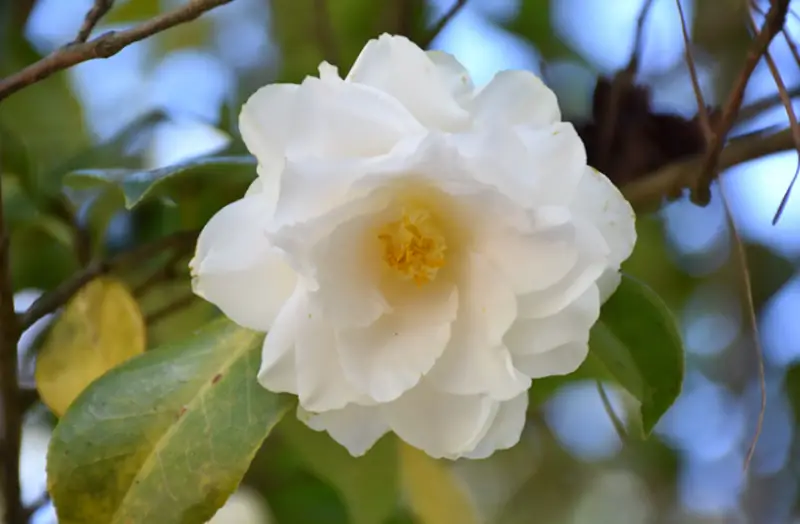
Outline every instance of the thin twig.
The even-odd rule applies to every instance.
[[[114,0],[95,0],[92,8],[86,14],[82,25],[75,39],[72,43],[77,44],[83,43],[87,41],[93,30],[100,20],[113,6]]]
[[[2,465],[0,476],[2,483],[2,497],[5,502],[5,520],[10,524],[24,524],[26,519],[21,500],[21,489],[19,475],[19,465],[21,446],[22,414],[18,378],[18,343],[22,331],[14,308],[14,293],[11,279],[9,231],[5,223],[3,206],[2,183],[0,183],[0,400],[2,404],[2,416],[0,428],[1,443],[0,458]]]
[[[467,3],[467,0],[457,0],[454,4],[439,20],[428,34],[428,35],[421,39],[419,45],[421,48],[426,49],[430,46],[433,41]]]
[[[800,172],[800,128],[793,107],[791,98],[789,96],[778,69],[770,53],[766,52],[765,57],[772,75],[773,75],[790,123],[790,128],[794,142],[798,155],[798,162],[796,169],[787,189],[784,194],[772,220],[772,225],[776,224],[784,210],[796,181]]]
[[[720,118],[708,145],[706,156],[694,185],[692,195],[693,201],[704,206],[710,201],[710,186],[719,171],[719,160],[728,132],[736,120],[743,100],[745,89],[756,66],[761,58],[767,50],[772,40],[783,28],[788,8],[789,0],[772,0],[770,8],[758,36],[753,41],[747,54],[745,62],[722,110]]]
[[[644,4],[639,14],[636,25],[636,30],[634,40],[634,45],[626,70],[630,72],[634,73],[638,70],[639,62],[642,53],[644,29],[644,25],[654,0],[645,0]]]
[[[770,95],[758,99],[751,103],[743,106],[740,110],[737,119],[737,123],[746,121],[757,116],[764,111],[768,110],[779,104],[782,104],[782,100],[780,95]],[[786,88],[790,98],[794,98],[800,96],[800,86],[796,86],[790,89]]]
[[[794,174],[785,193],[780,202],[772,221],[773,226],[777,223],[787,204],[791,193],[800,173],[800,128],[793,107],[791,96],[782,80],[776,65],[769,52],[766,54],[767,62],[777,86],[779,95],[787,113],[790,122],[790,126],[798,155],[798,163]],[[800,54],[794,42],[793,42],[784,27],[782,33],[797,64],[800,65]],[[754,25],[750,19],[751,24]]]
[[[685,59],[689,71],[700,119],[701,129],[707,142],[712,141],[713,133],[707,108],[703,96],[691,47],[691,43],[683,10],[681,0],[676,0],[677,7],[681,24],[685,50]]]
[[[748,449],[742,468],[747,471],[762,431],[767,402],[766,383],[763,353],[760,340],[757,317],[752,295],[752,285],[745,247],[732,216],[722,181],[720,180],[718,184],[727,220],[733,236],[736,249],[736,255],[739,266],[743,291],[745,295],[748,317],[753,334],[753,341],[757,358],[760,395],[760,407],[755,431]],[[790,129],[795,147],[800,146],[800,129],[792,106],[792,102],[775,63],[768,49],[764,52],[767,63],[775,82],[790,121]],[[775,224],[782,210],[785,206],[789,194],[800,169],[800,151],[798,151],[798,164],[791,183],[780,204],[772,223]],[[756,25],[749,15],[747,19],[751,29],[758,36]]]
[[[194,293],[189,293],[168,304],[150,314],[145,318],[145,322],[148,326],[156,323],[181,310],[193,304],[198,297]]]
[[[180,7],[151,19],[128,30],[116,32],[112,31],[101,35],[92,40],[63,47],[18,72],[0,80],[0,101],[27,86],[47,78],[55,73],[66,69],[80,63],[95,59],[111,57],[127,46],[180,24],[185,23],[197,18],[204,13],[214,8],[231,2],[233,0],[191,0]]]
[[[736,254],[742,280],[743,289],[747,298],[748,313],[753,331],[759,369],[759,381],[761,392],[761,407],[756,431],[744,463],[744,469],[747,469],[763,426],[763,418],[766,407],[766,390],[764,374],[763,352],[759,340],[756,315],[752,297],[749,269],[744,244],[739,234],[726,197],[722,181],[718,180],[718,185],[727,221],[732,232],[736,249]],[[697,102],[700,119],[703,129],[707,147],[711,147],[719,137],[721,133],[727,133],[732,122],[727,127],[723,127],[726,112],[730,111],[730,105],[723,110],[723,120],[717,130],[712,130],[711,125],[697,77],[681,6],[678,0],[678,7],[684,30],[684,36],[686,48],[686,60],[689,67]],[[774,75],[780,91],[783,84],[775,68]],[[767,47],[760,52],[766,55],[768,63],[772,62]],[[741,102],[741,98],[735,102],[736,106],[734,111],[738,112]],[[756,33],[756,42],[760,39],[761,35]],[[787,98],[790,111],[792,102]],[[781,93],[787,93],[784,86]],[[752,71],[747,74],[748,80]],[[753,31],[757,30],[753,23]],[[745,79],[743,86],[747,83]]]
[[[752,292],[752,286],[746,252],[744,243],[738,231],[732,216],[722,181],[720,180],[718,185],[727,220],[733,236],[736,249],[736,258],[740,270],[742,290],[745,296],[748,318],[753,335],[753,340],[756,353],[758,370],[758,377],[760,392],[760,404],[756,427],[743,464],[743,470],[747,470],[754,454],[756,446],[762,433],[767,401],[763,352],[761,344],[755,307]]]
[[[40,296],[21,317],[21,325],[25,329],[44,316],[55,311],[64,304],[87,283],[99,276],[121,267],[138,264],[167,249],[190,249],[197,237],[197,231],[186,231],[171,235],[122,253],[109,260],[98,260],[91,263],[84,269],[62,283],[53,290]]]
[[[624,425],[615,412],[613,407],[601,382],[597,380],[596,384],[597,390],[604,408],[618,436],[623,444],[628,444],[629,438]]]
[[[333,64],[337,64],[339,59],[338,46],[328,4],[328,0],[314,0],[315,10],[314,16],[315,28],[315,33],[320,50],[325,60]]]

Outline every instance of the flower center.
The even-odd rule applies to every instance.
[[[432,281],[436,277],[438,270],[444,266],[446,245],[445,239],[436,225],[430,214],[425,208],[410,208],[404,208],[402,218],[398,221],[387,223],[382,227],[378,236],[383,245],[383,260],[388,266],[396,271],[404,278],[409,280],[413,279],[418,286]]]

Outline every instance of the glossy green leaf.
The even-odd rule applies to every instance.
[[[27,288],[46,289],[52,289],[68,278],[79,269],[72,248],[53,236],[52,232],[34,223],[14,227],[10,233],[10,248],[11,276],[15,291]]]
[[[156,522],[162,524],[206,522],[237,487],[260,445],[291,404],[287,398],[266,391],[256,381],[263,335],[237,326],[224,318],[213,322],[178,344],[148,352],[121,365],[97,380],[77,398],[55,429],[48,453],[48,486],[61,524],[130,524]]]
[[[641,402],[641,421],[644,434],[648,435],[658,421],[675,401],[681,390],[684,372],[684,350],[677,322],[671,312],[655,292],[644,284],[628,276],[623,276],[621,284],[616,291],[602,307],[600,320],[591,331],[590,354],[618,383]]]
[[[153,133],[158,125],[168,121],[168,116],[163,110],[152,110],[134,119],[109,138],[100,143],[80,152],[58,166],[58,174],[53,173],[53,177],[59,177],[71,171],[79,169],[99,169],[116,168],[139,169],[143,164],[143,155],[146,151],[153,138]]]
[[[32,169],[32,164],[25,144],[19,136],[10,129],[0,123],[0,174],[4,175],[9,174],[14,175],[24,181],[29,179]]]
[[[80,104],[70,89],[67,75],[60,74],[49,77],[11,95],[0,104],[0,126],[13,132],[24,147],[30,160],[28,179],[23,185],[31,188],[48,185],[46,178],[55,167],[71,155],[88,145],[89,141]],[[6,45],[5,41],[0,41],[3,51],[0,55],[0,76],[11,74],[43,57],[21,36]]]
[[[246,184],[256,177],[256,160],[248,155],[236,157],[205,157],[163,168],[152,170],[109,169],[105,170],[95,169],[79,170],[68,173],[64,179],[64,183],[74,189],[80,190],[96,187],[109,186],[117,188],[124,199],[126,209],[131,209],[150,197],[169,195],[178,196],[183,183],[188,184],[208,183],[221,185],[235,183]]]
[[[313,431],[294,417],[286,417],[279,426],[278,430],[288,446],[296,452],[310,471],[331,484],[340,494],[347,507],[351,524],[372,524],[382,522],[390,517],[395,511],[398,499],[398,472],[396,442],[391,436],[384,437],[362,457],[352,457],[346,449],[332,439],[326,433]]]
[[[632,429],[637,427],[642,436],[647,436],[658,421],[675,401],[681,390],[684,373],[684,351],[677,322],[670,310],[653,290],[636,279],[623,274],[622,282],[617,290],[602,307],[600,319],[591,330],[588,356],[581,366],[573,373],[563,376],[553,376],[535,380],[529,393],[530,409],[536,409],[563,385],[577,381],[603,381],[617,383],[641,403],[640,416],[630,421]]]

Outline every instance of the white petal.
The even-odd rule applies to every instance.
[[[472,108],[472,113],[478,125],[510,125],[523,124],[537,127],[549,125],[559,121],[561,117],[556,95],[537,77],[528,71],[511,70],[499,72],[476,96]]]
[[[315,310],[322,314],[336,329],[366,327],[374,322],[391,308],[384,298],[379,288],[380,272],[380,264],[376,261],[378,253],[369,248],[374,247],[367,237],[374,228],[375,215],[368,215],[364,217],[358,217],[338,226],[331,234],[324,237],[310,255],[317,263],[316,280],[319,288],[310,296]]]
[[[601,304],[605,302],[617,289],[621,281],[621,273],[616,269],[606,269],[596,282],[599,290],[600,300]]]
[[[243,107],[240,116],[240,128],[244,142],[262,165],[269,166],[282,162],[284,156],[291,158],[310,156],[339,157],[366,157],[387,153],[402,137],[425,131],[414,117],[396,100],[379,90],[367,86],[308,77],[301,85],[275,84],[263,87],[250,97]]]
[[[460,290],[460,304],[458,318],[454,324],[450,343],[430,373],[427,378],[433,386],[445,392],[462,395],[485,394],[496,400],[507,400],[528,389],[530,380],[514,368],[510,353],[502,342],[503,336],[516,318],[516,296],[497,270],[480,255],[472,254],[470,258],[468,274]]]
[[[192,284],[194,292],[217,306],[227,316],[240,325],[257,330],[265,331],[269,329],[279,311],[294,289],[297,277],[278,250],[268,243],[264,230],[264,224],[269,218],[269,210],[264,193],[258,193],[230,204],[218,212],[205,226],[199,237],[195,255],[190,264],[192,272]]]
[[[263,193],[265,190],[265,184],[263,179],[259,177],[254,180],[250,185],[246,191],[244,196],[247,197]]]
[[[319,74],[319,78],[324,81],[337,82],[342,80],[340,76],[338,71],[338,67],[331,64],[326,61],[323,61],[318,68]]]
[[[435,458],[454,458],[474,448],[476,442],[485,434],[487,422],[493,417],[497,409],[497,403],[484,396],[477,395],[469,396],[450,395],[431,388],[424,380],[418,386],[408,391],[394,402],[380,406],[381,410],[393,431],[406,442]]]
[[[323,222],[329,232],[344,220],[368,212],[361,210],[352,213],[349,208],[342,212],[341,207],[353,204],[379,189],[385,188],[387,179],[393,176],[407,175],[409,169],[415,166],[419,139],[410,139],[389,154],[378,157],[346,159],[326,158],[308,158],[289,160],[286,164],[280,183],[280,191],[274,219],[275,227],[301,225],[314,219]],[[366,208],[373,212],[383,207],[369,204],[370,200]],[[330,224],[328,213],[335,213],[337,222]],[[366,179],[377,180],[375,184],[360,184]]]
[[[569,204],[586,167],[586,154],[584,145],[572,124],[559,122],[542,128],[500,126],[452,136],[448,139],[458,151],[471,175],[482,183],[498,189],[506,196],[527,209],[545,206],[565,206]]]
[[[302,421],[312,429],[318,431],[326,431],[332,438],[345,447],[352,456],[357,457],[364,455],[390,428],[382,417],[378,407],[369,407],[350,404],[342,409],[315,414],[307,412],[299,406],[297,412],[298,419]]]
[[[594,284],[607,267],[608,247],[603,238],[593,225],[579,221],[575,221],[576,229],[576,244],[580,250],[579,259],[575,266],[558,283],[543,290],[533,292],[519,297],[519,316],[526,318],[544,318],[555,314],[562,310],[575,300]]]
[[[562,345],[572,342],[588,343],[589,331],[599,317],[600,303],[598,290],[596,285],[591,285],[587,291],[562,310],[555,314],[547,317],[536,319],[518,318],[506,334],[504,340],[515,360],[521,355],[544,353]]]
[[[572,123],[560,122],[542,128],[516,127],[516,133],[525,146],[531,162],[524,167],[532,172],[522,174],[533,178],[534,190],[531,196],[535,201],[537,206],[546,206],[569,205],[583,176],[586,166],[587,156],[585,146]]]
[[[565,223],[557,213],[549,213],[546,208],[534,213],[535,231],[528,233],[522,233],[510,228],[487,228],[479,241],[481,251],[494,265],[500,269],[511,284],[518,295],[542,290],[559,282],[574,267],[578,260],[578,250],[575,244],[575,235],[574,226],[569,222]]]
[[[368,327],[359,329],[350,329],[337,332],[337,344],[345,374],[358,390],[378,402],[392,401],[411,388],[417,385],[421,377],[431,369],[444,350],[450,340],[451,322],[455,319],[458,306],[458,293],[453,286],[435,286],[436,282],[425,287],[433,288],[433,292],[425,288],[419,289],[420,295],[413,303],[398,307],[394,304],[394,312],[385,315]]]
[[[515,365],[527,375],[535,379],[551,376],[565,375],[573,372],[581,365],[588,355],[588,343],[571,342],[542,353],[528,354],[514,357]]]
[[[290,132],[294,114],[296,110],[296,96],[299,86],[292,84],[272,84],[261,88],[252,95],[243,106],[239,118],[239,129],[247,149],[253,154],[264,169],[270,172],[279,171],[283,161],[286,139]]]
[[[474,84],[467,70],[452,54],[436,50],[431,50],[426,52],[428,57],[438,68],[439,74],[449,88],[452,95],[461,104],[472,98],[474,91]]]
[[[597,227],[610,247],[609,262],[609,271],[603,278],[600,286],[603,303],[616,288],[620,278],[615,274],[621,263],[631,255],[637,236],[635,226],[635,213],[629,203],[607,177],[591,167],[587,167],[580,181],[573,201],[570,206],[574,213],[583,217]]]
[[[369,403],[355,389],[345,376],[340,363],[336,345],[334,330],[322,317],[311,313],[306,300],[305,307],[297,307],[300,314],[297,318],[298,323],[295,344],[298,395],[300,405],[309,412],[318,412],[340,409],[352,402]]]
[[[386,92],[398,100],[426,127],[449,131],[457,131],[466,127],[469,122],[469,115],[457,102],[452,93],[449,83],[425,52],[405,37],[384,35],[376,39],[370,40],[360,54],[345,81],[368,85]]]
[[[486,434],[472,451],[465,453],[464,457],[472,459],[482,459],[487,458],[497,451],[511,448],[518,443],[525,425],[528,402],[528,395],[527,391],[508,401],[500,403],[499,408]]]
[[[265,338],[262,351],[262,360],[257,379],[262,386],[268,390],[275,392],[285,392],[297,394],[297,377],[295,347],[295,342],[297,335],[298,318],[305,312],[305,295],[306,291],[303,285],[299,284],[294,291],[277,316],[272,327]]]

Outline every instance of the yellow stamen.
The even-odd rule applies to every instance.
[[[388,266],[396,271],[405,279],[413,280],[418,286],[432,281],[436,277],[438,270],[444,266],[446,245],[444,237],[436,226],[429,212],[421,208],[403,209],[403,214],[400,220],[388,223],[382,227],[378,236],[383,245],[383,260]]]

